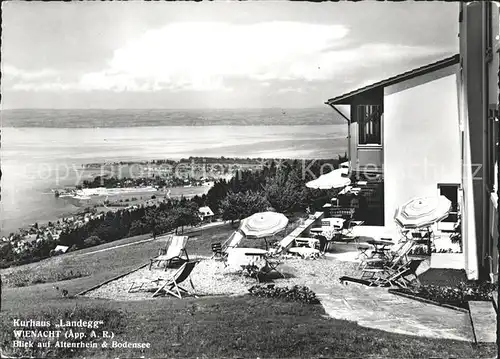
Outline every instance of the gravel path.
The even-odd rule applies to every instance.
[[[278,268],[285,278],[273,273],[265,277],[265,283],[272,282],[279,286],[307,285],[314,283],[327,284],[333,286],[340,286],[338,278],[343,275],[352,275],[355,271],[357,263],[325,257],[315,260],[307,260],[299,258],[287,258]],[[248,293],[248,289],[257,283],[256,279],[242,275],[240,271],[225,266],[222,262],[207,258],[199,258],[200,262],[192,272],[191,277],[195,290],[190,286],[189,281],[185,281],[182,286],[192,294],[200,296],[227,295],[238,295]],[[151,271],[146,267],[100,287],[86,294],[89,297],[119,300],[142,300],[151,298],[155,285],[150,279],[167,278],[177,270],[171,268],[166,271],[153,267]],[[128,289],[132,282],[149,281],[140,291],[128,293]]]

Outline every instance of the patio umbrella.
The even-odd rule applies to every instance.
[[[326,174],[322,175],[316,179],[306,183],[306,187],[316,189],[324,189],[341,188],[346,186],[352,183],[348,177],[344,177],[348,172],[348,168],[341,168],[332,171]]]
[[[288,223],[288,218],[284,215],[280,213],[272,212],[263,212],[259,213],[256,213],[242,220],[239,229],[246,237],[251,239],[262,238],[275,235],[285,229]]]
[[[417,228],[426,227],[440,221],[448,216],[451,209],[451,201],[444,196],[436,197],[417,197],[410,200],[398,208],[395,213],[394,219],[402,228]]]

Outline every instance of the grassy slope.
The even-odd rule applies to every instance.
[[[42,313],[34,306],[26,307],[19,311],[0,312],[0,321],[5,329],[2,338],[2,342],[8,342],[9,323],[12,318],[31,318],[36,313],[43,318],[45,313],[56,313],[60,315],[75,310],[75,304],[79,308],[75,313],[90,313],[95,310],[97,318],[106,317],[106,311],[123,313],[125,319],[120,327],[105,323],[104,329],[111,329],[118,335],[112,340],[134,342],[151,342],[151,348],[143,351],[136,349],[115,350],[103,349],[77,350],[77,357],[97,358],[136,357],[143,355],[154,358],[165,357],[267,357],[375,357],[410,358],[449,357],[478,358],[491,356],[492,352],[479,351],[468,343],[448,340],[439,340],[399,335],[361,327],[351,322],[325,318],[323,308],[319,305],[307,305],[284,301],[243,296],[239,297],[218,297],[180,300],[168,298],[159,298],[154,300],[130,302],[99,301],[82,298],[46,302]]]
[[[194,357],[198,356],[217,357],[369,357],[461,357],[468,358],[493,356],[492,352],[479,351],[466,342],[426,339],[388,333],[361,327],[354,323],[324,318],[323,307],[246,296],[242,297],[218,297],[180,300],[168,298],[141,301],[121,302],[98,300],[83,298],[70,299],[64,298],[53,288],[53,282],[17,288],[4,288],[0,326],[7,327],[13,318],[30,318],[37,313],[42,318],[49,313],[69,313],[79,307],[78,313],[89,313],[100,308],[97,314],[101,316],[118,310],[126,316],[126,327],[117,330],[118,335],[116,339],[134,342],[151,342],[152,348],[142,353],[136,349],[122,350],[77,351],[79,357],[138,357],[142,355],[149,357]],[[148,242],[142,244],[81,256],[68,256],[67,262],[62,264],[54,258],[43,262],[44,269],[65,270],[71,267],[90,271],[93,275],[57,283],[73,294],[146,262],[158,250],[158,243]],[[189,241],[188,252],[200,254],[210,254],[210,243],[225,240],[233,229],[228,225],[203,230],[203,234]],[[10,330],[3,330],[2,341],[9,341]],[[32,266],[30,270],[35,275],[37,266]]]
[[[110,247],[110,243],[47,259],[39,262],[11,268],[4,271],[3,277],[4,283],[7,287],[13,287],[15,282],[32,283],[36,278],[41,280],[37,282],[49,283],[57,281],[63,275],[69,276],[69,272],[81,275],[82,278],[61,282],[62,286],[71,293],[75,294],[105,280],[138,267],[142,264],[148,263],[149,259],[157,255],[160,243],[155,240],[100,252],[95,252]],[[211,255],[211,243],[225,241],[234,229],[228,224],[209,228],[187,234],[191,237],[186,247],[188,254]],[[130,238],[114,242],[115,246],[133,242]],[[146,239],[149,236],[137,236],[134,241]]]

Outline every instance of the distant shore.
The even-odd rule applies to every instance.
[[[70,128],[121,127],[185,126],[263,126],[320,125],[345,124],[345,120],[339,115],[326,106],[314,108],[291,108],[217,109],[86,109],[12,109],[2,110],[3,127],[66,127]],[[55,120],[48,122],[43,120],[48,117]]]

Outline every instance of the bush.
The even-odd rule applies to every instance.
[[[251,295],[259,297],[273,298],[277,298],[286,300],[291,301],[295,301],[310,304],[318,304],[319,302],[314,292],[307,287],[303,286],[298,286],[296,285],[290,288],[286,287],[277,287],[276,288],[274,284],[270,284],[266,286],[261,286],[257,285],[250,288],[249,291]]]
[[[487,301],[492,300],[493,293],[497,290],[498,283],[493,284],[491,283],[461,282],[458,286],[454,287],[448,286],[422,285],[414,289],[401,289],[399,291],[437,302],[441,304],[447,304],[468,309],[468,301]]]

